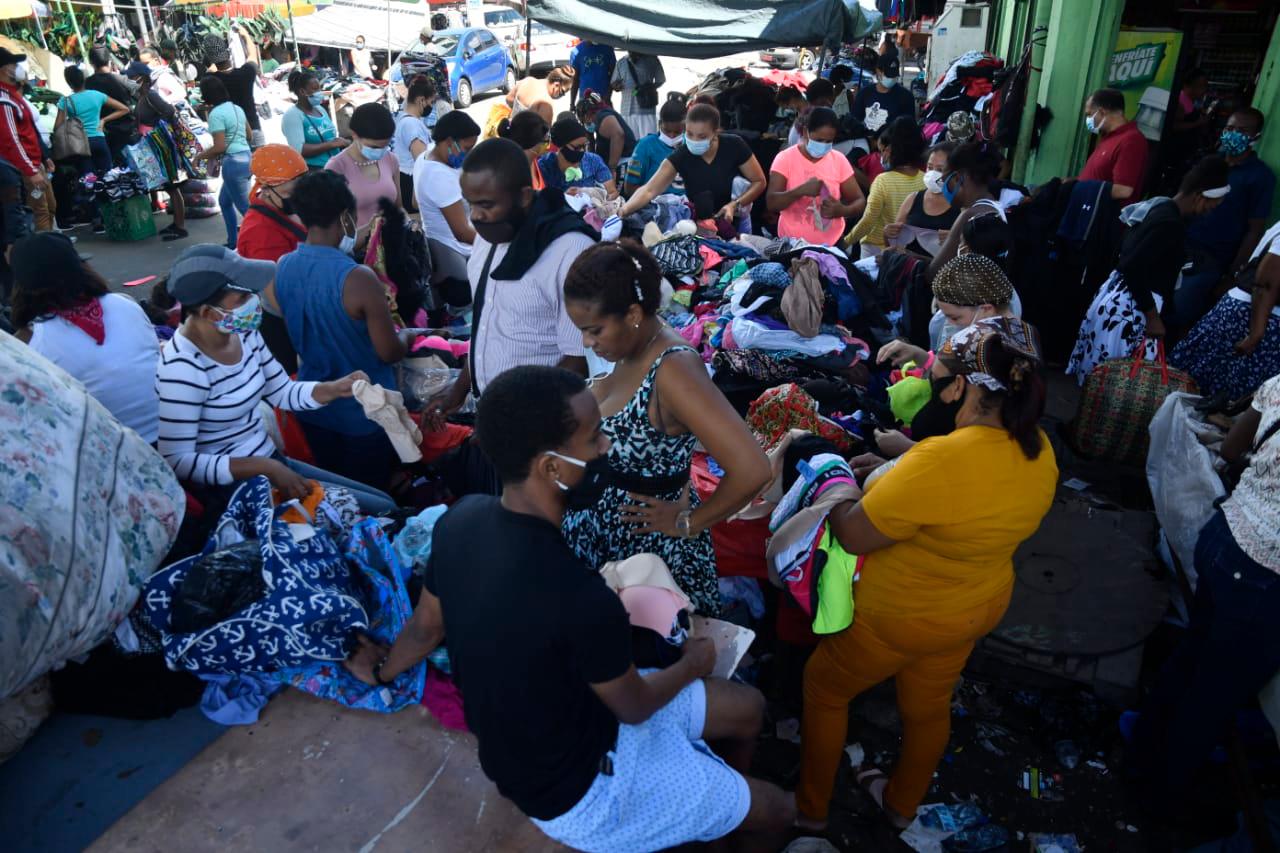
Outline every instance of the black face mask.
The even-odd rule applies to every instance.
[[[953,383],[955,377],[931,379],[932,393],[931,398],[914,417],[911,423],[912,438],[917,442],[929,437],[944,436],[956,430],[956,419],[963,404],[963,395],[959,396],[954,402],[948,403],[942,400],[940,393]]]
[[[524,224],[527,214],[523,208],[516,206],[511,211],[505,221],[484,223],[472,221],[472,225],[477,234],[491,244],[498,244],[511,242]]]
[[[272,192],[273,203],[281,213],[287,216],[293,215],[295,211],[292,202],[291,198],[282,197],[278,192],[273,189]]]
[[[592,509],[599,503],[605,492],[612,483],[612,475],[607,456],[603,454],[585,463],[575,458],[552,452],[552,456],[584,469],[583,478],[574,486],[566,486],[556,480],[566,497],[566,508],[571,511],[580,511]]]
[[[560,152],[566,162],[573,164],[579,164],[584,158],[586,151],[569,148],[561,148]]]

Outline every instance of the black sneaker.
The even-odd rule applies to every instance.
[[[92,233],[96,235],[106,234],[106,229],[104,224],[100,223],[95,223],[92,227]]]

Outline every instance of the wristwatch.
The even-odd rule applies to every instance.
[[[382,669],[388,658],[384,657],[372,667],[372,674],[375,681],[379,686],[390,686],[394,683],[394,679],[385,681],[382,677]]]
[[[676,528],[680,538],[691,538],[691,520],[692,510],[687,509],[680,512],[676,518]]]

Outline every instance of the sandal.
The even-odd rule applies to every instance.
[[[172,226],[159,232],[162,236],[162,241],[167,242],[175,241],[181,239],[188,238],[189,232],[185,229],[181,229]]]
[[[857,783],[881,810],[886,818],[894,828],[901,831],[909,827],[913,821],[900,816],[884,803],[884,797],[885,791],[889,782],[889,777],[882,771],[877,768],[870,768],[856,773],[855,778]]]

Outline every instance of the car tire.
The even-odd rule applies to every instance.
[[[464,77],[459,80],[457,88],[457,94],[455,100],[455,108],[464,109],[470,107],[473,101],[473,90],[471,82],[468,78]]]
[[[505,71],[502,92],[507,95],[514,90],[517,84],[517,76],[514,68],[508,66]]]
[[[796,66],[798,70],[808,71],[812,70],[817,58],[812,50],[805,48],[800,51],[797,57]]]

